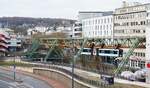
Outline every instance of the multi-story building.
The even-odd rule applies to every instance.
[[[122,36],[120,37],[124,36],[122,37],[145,37],[146,22],[147,12],[145,12],[149,9],[150,5],[150,4],[134,4],[136,5],[132,4],[132,5],[126,3],[128,2],[124,2],[124,3],[123,7],[119,8],[116,9],[114,13],[114,36],[118,37]]]
[[[107,14],[103,13],[98,17],[94,17],[83,19],[82,20],[82,29],[83,37],[93,38],[108,37],[112,37],[113,33],[113,17],[112,13],[110,14],[111,13]],[[108,13],[107,11],[106,13]]]
[[[147,39],[146,35],[147,19],[146,19],[148,15],[147,12],[150,8],[150,3],[146,4],[134,3],[132,3],[132,5],[126,2],[124,2],[123,5],[123,7],[119,8],[116,9],[114,13],[114,37],[121,38],[119,37],[129,38],[133,38],[140,37],[145,38]],[[134,50],[134,54],[130,57],[129,66],[135,68],[145,68],[146,56],[147,52],[146,48],[142,47],[144,48],[137,48]],[[126,54],[128,52],[129,48],[121,48],[124,50],[124,54]],[[147,41],[146,42],[147,44]]]
[[[85,37],[84,34],[82,25],[84,19],[85,22],[86,20],[87,19],[91,19],[100,17],[105,16],[112,15],[113,12],[111,11],[104,12],[96,11],[80,11],[78,15],[78,22],[75,23],[73,31],[73,37],[82,37],[80,36]],[[85,25],[86,27],[86,24]]]
[[[11,34],[9,41],[8,39],[7,42],[8,50],[12,52],[15,50],[16,51],[21,49],[22,47],[22,40],[17,37],[19,36],[13,35],[15,36],[14,38]]]
[[[59,31],[63,33],[66,34],[66,37],[72,37],[73,35],[73,27],[69,27],[71,26],[67,27],[63,27],[63,28],[64,29]]]
[[[146,78],[147,83],[150,83],[150,10],[148,10],[147,13],[147,21],[146,34],[146,60],[147,74],[147,80]]]
[[[7,43],[7,39],[9,39],[9,37],[8,33],[3,30],[0,30],[0,56],[5,56],[5,54],[6,54],[8,50],[7,51],[8,48]]]
[[[82,23],[78,21],[79,22],[75,22],[75,24],[73,26],[73,31],[72,29],[73,33],[72,31],[72,37],[75,38],[81,38],[82,36]]]
[[[48,31],[48,27],[36,27],[34,28],[30,28],[27,30],[27,34],[30,35],[31,35],[35,34],[39,32],[42,33],[46,32],[47,29]]]

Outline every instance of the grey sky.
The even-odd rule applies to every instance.
[[[0,17],[5,16],[14,16],[31,17],[45,17],[62,18],[67,18],[76,19],[77,17],[78,11],[105,11],[114,10],[116,8],[120,7],[122,4],[122,0],[0,0]],[[136,1],[145,3],[150,2],[150,0],[125,0],[130,2],[132,1]]]

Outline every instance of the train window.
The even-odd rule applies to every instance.
[[[83,49],[83,52],[88,52],[88,50],[87,49]]]
[[[17,44],[21,44],[21,42],[17,42]]]
[[[113,54],[117,54],[118,52],[117,51],[113,51]]]
[[[91,49],[83,49],[83,52],[91,52]]]
[[[105,51],[104,50],[100,50],[100,53],[105,53]]]
[[[111,52],[108,50],[106,50],[105,53],[109,54]]]
[[[88,52],[91,52],[91,49],[89,49]]]

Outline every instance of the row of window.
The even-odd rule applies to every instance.
[[[131,12],[144,11],[145,10],[145,6],[136,6],[138,7],[125,8],[118,10],[119,13],[127,13]]]
[[[74,29],[74,31],[82,31],[82,28],[76,28],[78,29]]]
[[[84,36],[85,35],[84,37],[88,36],[86,37],[93,36],[98,36],[96,37],[101,36],[111,36],[113,32],[111,31],[106,30],[104,31],[95,31],[85,32]]]
[[[80,23],[78,24],[74,24],[74,27],[79,26],[81,27],[83,25]]]
[[[145,57],[145,53],[135,52],[134,51],[134,55],[140,57]]]
[[[114,26],[137,26],[146,25],[146,21],[142,21],[138,22],[130,22],[118,23],[114,23]]]
[[[130,29],[130,30],[125,29],[123,30],[114,30],[114,33],[127,33],[125,34],[132,33],[145,33],[145,30]]]
[[[13,42],[7,42],[7,44],[14,44]],[[21,42],[16,42],[15,44],[21,44]]]
[[[141,61],[131,60],[129,62],[129,66],[135,68],[136,67],[137,69],[137,67],[141,68],[145,68],[145,61]]]
[[[113,29],[112,26],[112,25],[97,25],[93,26],[83,26],[83,29],[90,30],[109,30],[107,29],[111,30]]]
[[[90,20],[86,20],[81,23],[84,25],[88,25],[101,24],[112,23],[113,22],[113,18],[105,18],[103,19],[96,19]]]
[[[136,13],[128,14],[123,15],[115,16],[115,20],[119,20],[130,19],[142,18],[146,17],[146,12],[141,13],[140,11],[140,13]]]

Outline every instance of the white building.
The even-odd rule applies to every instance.
[[[72,37],[73,35],[73,27],[63,27],[63,30],[60,30],[60,32],[65,33],[67,37]]]
[[[145,37],[146,27],[146,18],[147,14],[146,12],[149,8],[150,4],[145,4],[133,3],[131,6],[129,3],[125,2],[124,3],[123,7],[119,8],[116,9],[114,15],[114,36],[118,37],[122,36],[125,37]]]
[[[75,22],[75,24],[73,26],[73,31],[72,29],[73,33],[72,31],[72,37],[77,38],[81,38],[82,36],[82,23],[78,21],[79,22]]]
[[[107,15],[103,16],[90,18],[84,19],[82,21],[82,32],[83,30],[82,34],[83,32],[83,37],[93,38],[108,37],[112,37],[113,35],[113,15],[111,14],[112,15]]]
[[[47,27],[34,27],[36,28],[31,28],[27,30],[27,35],[31,35],[34,34],[38,32],[42,33],[47,32],[45,31],[49,28]]]
[[[146,61],[147,75],[147,80],[146,78],[147,83],[150,83],[150,10],[148,11],[147,12],[147,21],[146,34]]]
[[[116,9],[114,15],[114,37],[128,37],[132,38],[139,37],[146,38],[146,49],[145,47],[141,48],[137,48],[134,50],[134,54],[130,57],[129,64],[130,67],[137,68],[145,68],[146,66],[147,70],[146,81],[148,83],[150,83],[150,68],[147,68],[147,64],[150,63],[150,46],[150,30],[149,21],[146,21],[150,19],[149,14],[150,7],[150,3],[146,4],[135,3],[129,4],[131,3],[124,2],[123,7]],[[130,48],[123,48],[124,53],[127,53],[129,49]]]

